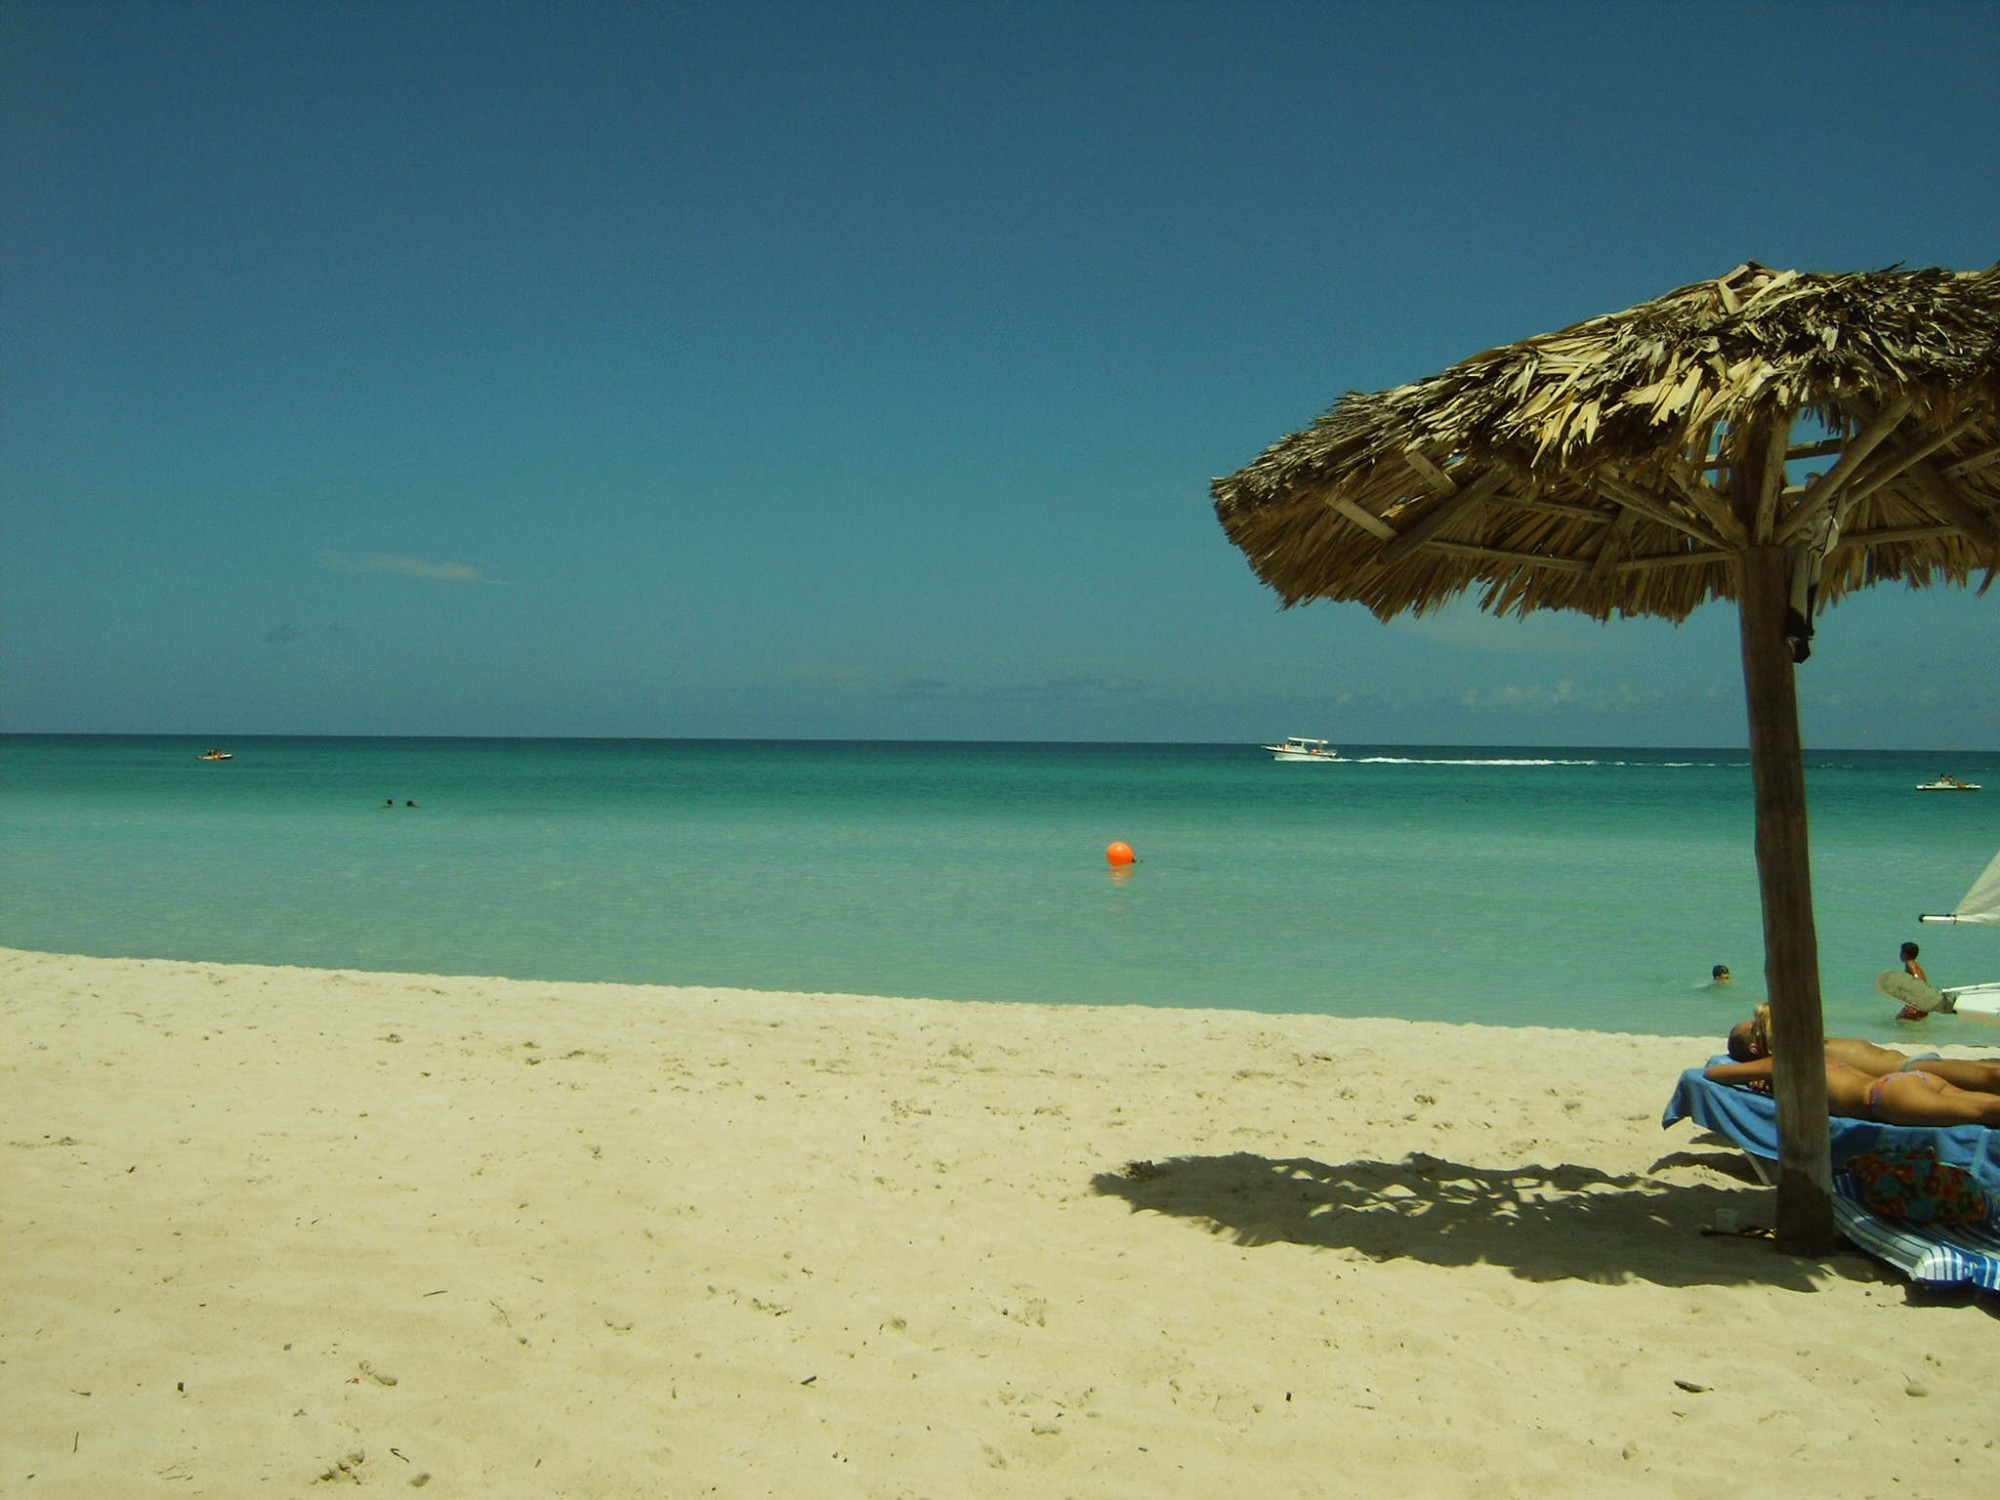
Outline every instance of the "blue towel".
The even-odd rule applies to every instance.
[[[1837,1117],[1830,1120],[1831,1154],[1836,1172],[1847,1159],[1866,1152],[1897,1148],[1926,1152],[1971,1174],[1988,1194],[2000,1194],[2000,1130],[1974,1125],[1947,1128],[1897,1126]],[[1703,1068],[1686,1069],[1663,1115],[1662,1126],[1671,1126],[1683,1117],[1732,1140],[1747,1151],[1774,1161],[1779,1156],[1775,1101],[1741,1086],[1719,1084],[1703,1077]]]
[[[1909,1279],[1936,1286],[1969,1284],[2000,1293],[2000,1130],[1973,1125],[1944,1129],[1893,1126],[1837,1117],[1830,1119],[1831,1153],[1835,1169],[1833,1210],[1839,1230],[1856,1245],[1902,1271]],[[1897,1148],[1923,1151],[1971,1173],[1987,1193],[1991,1207],[1983,1224],[1960,1225],[1918,1224],[1874,1214],[1866,1208],[1860,1184],[1839,1170],[1842,1163],[1865,1152]],[[1718,1084],[1703,1077],[1703,1068],[1685,1070],[1662,1116],[1663,1128],[1686,1118],[1733,1141],[1752,1154],[1775,1160],[1779,1156],[1775,1101],[1740,1086]]]

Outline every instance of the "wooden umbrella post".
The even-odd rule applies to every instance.
[[[1755,846],[1761,893],[1780,1148],[1776,1233],[1782,1248],[1817,1257],[1834,1249],[1828,1110],[1817,945],[1811,889],[1804,777],[1793,664],[1783,625],[1788,596],[1785,548],[1763,544],[1743,551],[1738,562],[1740,631],[1755,798]]]

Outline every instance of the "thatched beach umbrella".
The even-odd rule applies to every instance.
[[[1564,608],[1596,617],[1651,615],[1678,621],[1711,598],[1739,603],[1781,1143],[1777,1233],[1785,1245],[1818,1254],[1834,1244],[1820,995],[1794,678],[1818,607],[1878,581],[1991,585],[2000,554],[2000,267],[1962,274],[1940,269],[1839,274],[1775,271],[1754,263],[1627,310],[1476,355],[1416,384],[1342,398],[1329,413],[1211,487],[1224,530],[1287,605],[1315,598],[1362,602],[1381,619],[1431,610],[1471,590],[1498,615]]]

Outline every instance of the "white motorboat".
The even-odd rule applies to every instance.
[[[1327,740],[1292,736],[1280,744],[1268,744],[1261,747],[1271,753],[1274,760],[1281,762],[1319,763],[1336,761],[1340,758],[1337,750],[1330,749]]]
[[[1942,774],[1933,781],[1916,785],[1915,789],[1920,792],[1933,791],[1977,791],[1982,790],[1981,784],[1968,782],[1947,774]]]

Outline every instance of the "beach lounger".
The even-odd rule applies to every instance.
[[[1835,1221],[1841,1233],[1856,1246],[1900,1270],[1910,1280],[1933,1286],[1970,1285],[2000,1293],[2000,1130],[1973,1125],[1945,1129],[1906,1127],[1835,1117],[1830,1122]],[[1926,1151],[1938,1160],[1964,1169],[1978,1181],[1990,1200],[1988,1216],[1982,1224],[1951,1225],[1909,1222],[1877,1215],[1864,1206],[1861,1186],[1841,1169],[1843,1163],[1864,1153],[1900,1150]],[[1663,1128],[1685,1118],[1736,1143],[1760,1164],[1778,1159],[1776,1105],[1768,1096],[1704,1079],[1702,1067],[1685,1070],[1662,1116]]]

